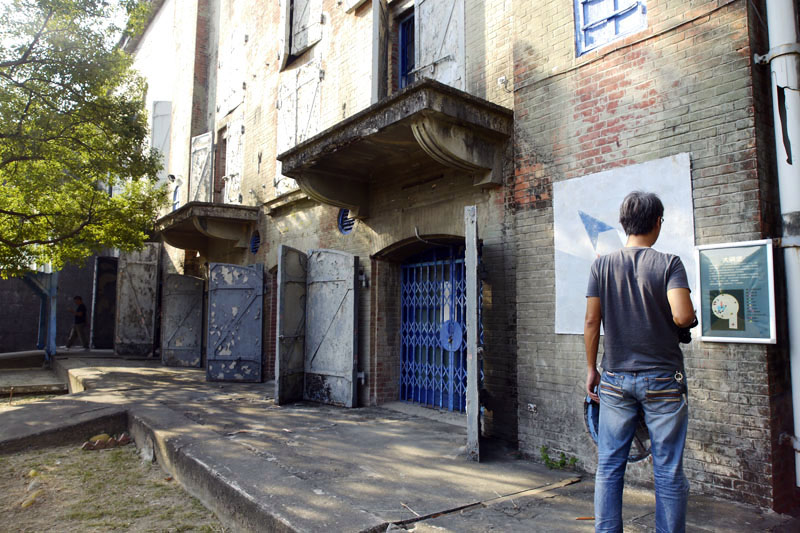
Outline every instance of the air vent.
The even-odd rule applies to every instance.
[[[338,225],[339,231],[343,234],[348,234],[352,232],[355,224],[355,219],[349,217],[349,209],[340,209],[338,216]]]

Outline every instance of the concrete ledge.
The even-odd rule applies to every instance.
[[[150,449],[159,463],[194,496],[216,513],[227,524],[239,531],[291,533],[325,531],[375,532],[386,530],[389,523],[368,513],[351,507],[332,495],[315,493],[310,483],[290,473],[273,458],[255,451],[248,452],[233,442],[198,424],[188,424],[185,417],[163,409],[138,407],[129,414],[129,428],[137,444],[148,454]],[[309,508],[307,499],[297,497],[314,493],[314,509]]]
[[[25,406],[25,409],[20,409],[18,414],[26,416],[15,416],[15,412],[4,413],[2,436],[0,440],[0,455],[15,453],[22,450],[37,449],[68,444],[80,444],[90,436],[101,432],[120,433],[127,430],[128,424],[127,412],[122,408],[114,406],[107,406],[82,412],[67,413],[62,411],[51,416],[42,417],[51,420],[37,420],[31,406]],[[36,422],[30,424],[30,419]]]

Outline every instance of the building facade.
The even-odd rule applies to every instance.
[[[306,354],[304,383],[315,382],[311,395],[351,387],[355,405],[377,405],[398,400],[438,409],[466,411],[467,254],[464,207],[476,205],[480,260],[481,420],[483,435],[513,442],[526,456],[538,457],[542,446],[578,458],[579,467],[593,472],[596,450],[583,425],[584,340],[573,324],[582,322],[582,268],[567,251],[577,247],[620,246],[605,213],[618,205],[622,184],[661,187],[677,202],[673,237],[688,246],[776,237],[780,232],[768,70],[753,63],[753,53],[767,50],[763,2],[640,0],[622,8],[612,1],[428,0],[157,1],[147,31],[128,47],[148,84],[154,146],[162,151],[175,202],[157,223],[162,241],[161,357],[183,336],[193,337],[191,364],[234,370],[209,372],[210,379],[290,379],[294,348]],[[685,463],[694,490],[783,510],[794,503],[792,447],[780,443],[781,433],[791,433],[791,407],[785,332],[774,346],[694,342],[684,350],[693,412]],[[305,276],[318,264],[344,261],[325,282],[336,305],[317,304],[312,282],[293,300],[290,257],[298,257]],[[224,303],[223,292],[253,274],[262,280],[243,289],[254,323],[245,332],[239,304]],[[346,372],[311,371],[316,356],[344,349]],[[651,475],[647,462],[631,466],[629,477],[647,484]],[[302,299],[301,334],[284,329]],[[188,277],[202,281],[192,289],[176,289]],[[180,330],[193,308],[193,330]]]

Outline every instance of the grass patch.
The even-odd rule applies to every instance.
[[[98,532],[103,531],[131,531],[154,532],[199,531],[214,533],[225,531],[218,519],[197,500],[187,493],[156,465],[141,461],[133,444],[124,447],[95,451],[83,451],[73,446],[25,452],[0,457],[0,513],[3,517],[3,527],[13,523],[16,531]],[[23,508],[20,504],[36,490],[42,491],[30,507]],[[38,474],[29,476],[32,469]]]

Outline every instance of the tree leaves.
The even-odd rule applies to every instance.
[[[55,269],[110,247],[128,250],[140,247],[153,225],[159,208],[166,202],[166,191],[156,183],[160,160],[147,144],[147,120],[144,108],[145,84],[131,69],[131,58],[116,46],[122,34],[120,9],[134,13],[133,22],[143,28],[147,7],[132,0],[11,0],[0,5],[0,276],[19,275],[39,264],[50,262]]]

